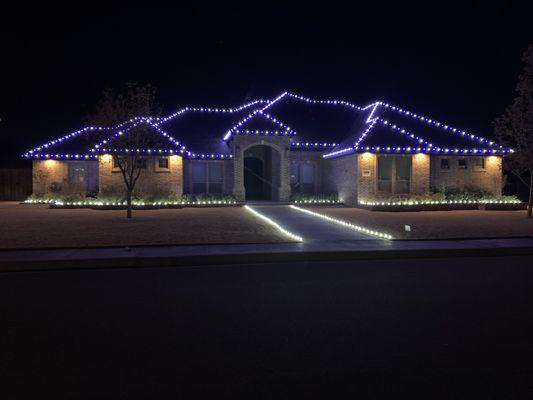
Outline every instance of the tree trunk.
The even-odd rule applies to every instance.
[[[533,206],[533,171],[530,171],[529,174],[529,200],[527,203],[527,217],[530,218],[531,218],[531,213]]]
[[[132,190],[128,189],[127,192],[127,217],[128,219],[132,218]]]

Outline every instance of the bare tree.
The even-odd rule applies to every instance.
[[[155,99],[156,89],[149,84],[142,86],[132,83],[128,83],[123,91],[117,93],[110,89],[106,89],[97,105],[94,113],[88,116],[89,123],[94,126],[113,126],[137,117],[156,117],[160,111]],[[135,186],[143,169],[141,164],[142,160],[142,153],[135,151],[112,152],[113,165],[119,168],[125,187],[127,210],[127,218],[132,218],[132,197]],[[147,123],[138,120],[122,128],[122,134],[114,140],[113,147],[117,147],[130,150],[143,149],[154,146],[154,141],[151,129]]]
[[[517,94],[512,104],[507,107],[504,114],[495,120],[495,134],[502,145],[513,148],[515,150],[513,154],[505,160],[505,167],[512,173],[517,176],[520,181],[529,187],[529,196],[527,212],[528,219],[532,217],[533,199],[533,46],[529,45],[521,58],[524,64],[523,69],[519,76],[517,85],[515,90]]]

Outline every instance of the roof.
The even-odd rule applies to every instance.
[[[162,118],[151,118],[139,117],[112,127],[86,127],[45,143],[26,152],[23,156],[29,158],[76,158],[87,159],[96,158],[99,153],[111,151],[172,154],[176,153],[192,158],[231,158],[230,143],[234,135],[289,135],[294,150],[324,150],[324,158],[340,156],[353,152],[409,153],[414,152],[473,155],[480,154],[506,154],[512,151],[476,134],[459,129],[453,126],[381,101],[362,106],[356,105],[344,100],[325,100],[313,99],[290,92],[285,92],[270,100],[259,99],[234,107],[227,108],[213,107],[184,107]],[[147,136],[141,143],[132,140],[132,132],[142,127]]]

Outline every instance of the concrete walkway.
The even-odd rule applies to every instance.
[[[376,240],[377,238],[373,236],[358,232],[352,229],[297,210],[285,205],[251,205],[252,209],[271,219],[280,225],[285,229],[303,238],[305,244],[311,244],[315,242],[328,242],[333,241],[338,242],[360,240]]]

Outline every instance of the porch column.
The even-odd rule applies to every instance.
[[[289,201],[291,193],[290,180],[290,148],[286,147],[280,154],[280,185],[278,189],[279,197],[279,201],[285,202]]]
[[[430,186],[430,155],[422,153],[417,153],[412,156],[412,175],[410,191],[411,194],[428,194]]]
[[[236,145],[234,142],[233,161],[234,184],[233,191],[233,195],[237,202],[245,202],[244,172],[244,154],[240,145]]]

